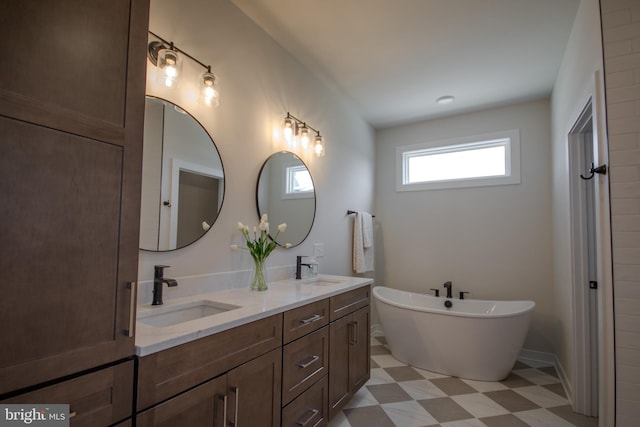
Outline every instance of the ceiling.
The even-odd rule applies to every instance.
[[[238,7],[326,84],[344,93],[368,122],[375,127],[379,128],[547,96],[551,93],[580,0],[231,0]],[[455,102],[445,105],[437,104],[435,99],[446,95],[455,96]]]

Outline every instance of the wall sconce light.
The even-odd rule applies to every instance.
[[[293,142],[295,145],[295,139],[299,138],[301,144],[303,149],[306,150],[309,148],[309,144],[311,140],[310,131],[317,133],[314,139],[314,146],[313,150],[317,157],[321,157],[325,155],[325,150],[324,139],[321,135],[320,132],[309,125],[305,122],[299,119],[287,112],[287,116],[284,118],[283,125],[283,132],[284,138],[289,142]]]
[[[156,45],[157,49],[157,59],[156,64],[158,72],[157,76],[166,87],[176,87],[179,83],[179,79],[182,67],[182,58],[175,49],[172,42],[168,47],[161,45]],[[151,42],[155,44],[159,42]]]
[[[178,87],[180,82],[182,71],[182,56],[185,56],[204,68],[206,70],[200,77],[200,99],[205,105],[216,107],[219,105],[220,92],[219,88],[218,79],[211,71],[211,66],[205,64],[183,50],[154,33],[150,31],[148,32],[158,40],[150,42],[148,46],[148,58],[157,68],[157,78],[160,83],[169,88]]]

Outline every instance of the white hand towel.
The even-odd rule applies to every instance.
[[[373,230],[372,215],[366,212],[361,212],[362,225],[363,241],[363,248],[373,248]]]
[[[364,273],[368,271],[373,271],[373,239],[371,215],[367,213],[357,212],[354,222],[353,241],[353,268],[356,273]],[[366,234],[364,221],[365,213],[368,218],[368,226],[370,235],[368,238],[369,246],[365,248],[365,240],[364,235]]]

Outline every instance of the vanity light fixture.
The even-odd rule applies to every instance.
[[[149,43],[147,52],[149,60],[156,66],[158,71],[157,76],[159,82],[167,87],[171,88],[179,86],[182,72],[182,56],[185,56],[204,68],[206,71],[200,75],[200,99],[205,105],[216,107],[219,105],[220,92],[218,83],[218,79],[211,71],[211,66],[205,64],[191,55],[175,46],[173,42],[167,41],[153,32],[148,31],[154,38],[159,39]]]
[[[311,126],[287,112],[287,115],[284,119],[282,132],[286,140],[291,143],[296,144],[296,140],[298,137],[304,151],[308,149],[311,141],[310,131],[312,131],[316,133],[313,150],[317,157],[321,157],[325,155],[325,149],[324,140],[319,131],[315,129]]]

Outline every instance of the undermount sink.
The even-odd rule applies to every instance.
[[[321,277],[320,277],[309,279],[305,279],[300,283],[318,286],[327,286],[339,284],[344,282],[341,280]]]
[[[142,323],[155,327],[164,327],[173,326],[178,324],[211,316],[229,311],[241,307],[234,305],[208,300],[200,300],[187,303],[164,306],[157,306],[144,311],[137,316],[137,320]]]

